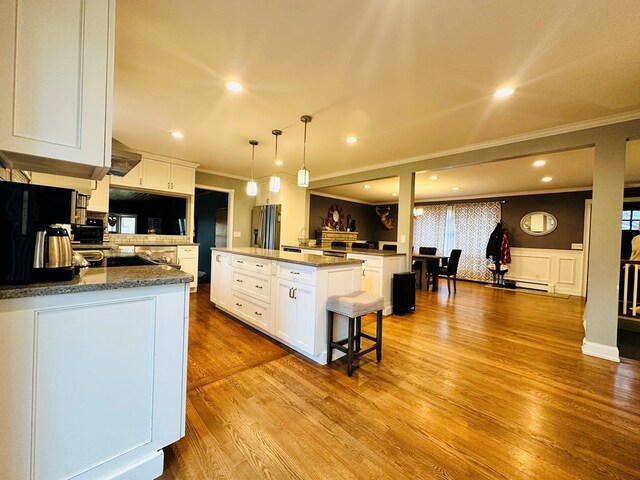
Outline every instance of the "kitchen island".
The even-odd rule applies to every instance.
[[[321,256],[336,256],[363,261],[363,274],[361,280],[361,289],[368,292],[384,297],[384,305],[383,314],[388,315],[393,312],[392,283],[394,274],[405,271],[406,254],[387,250],[353,248],[349,246],[345,247],[298,246],[283,245],[282,250],[290,252],[299,252],[303,254]]]
[[[220,309],[321,364],[326,364],[327,317],[326,300],[328,296],[352,293],[361,289],[362,260],[313,255],[255,248],[216,248],[212,249],[211,301]],[[336,321],[335,337],[346,336],[346,322]]]
[[[0,287],[0,381],[3,389],[0,401],[0,478],[55,478],[94,479],[157,478],[163,471],[163,448],[184,436],[189,289],[192,276],[170,267],[149,265],[133,267],[93,268],[71,281]]]

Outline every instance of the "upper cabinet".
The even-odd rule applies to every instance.
[[[111,138],[115,0],[66,0],[62,2],[46,0],[1,0],[0,5],[0,162],[4,167],[94,179],[102,178],[109,169],[111,162]]]
[[[178,163],[174,163],[161,156],[162,160],[150,157],[149,154],[143,154],[142,161],[123,177],[111,176],[111,183],[112,186],[172,193],[190,195],[194,195],[195,185],[195,169],[198,164],[191,164],[187,162]]]

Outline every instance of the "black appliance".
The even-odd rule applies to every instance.
[[[35,281],[33,263],[36,238],[36,232],[45,230],[50,224],[70,224],[75,215],[75,190],[68,189],[0,181],[0,284],[22,284]]]
[[[72,225],[73,243],[88,244],[102,244],[104,231],[103,221],[99,219],[86,219],[86,225]]]

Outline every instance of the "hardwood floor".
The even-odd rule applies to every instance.
[[[491,288],[460,281],[457,294],[448,296],[446,286],[438,293],[417,291],[417,313],[385,317],[382,363],[376,363],[374,354],[362,358],[352,378],[347,377],[344,361],[338,360],[330,366],[319,366],[250,329],[211,307],[207,284],[192,295],[186,437],[165,450],[165,479],[484,479],[640,479],[640,361],[623,359],[619,364],[581,355],[583,300],[578,298],[562,299]],[[369,315],[362,324],[372,330],[375,316]]]

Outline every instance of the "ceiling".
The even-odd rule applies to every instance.
[[[197,162],[204,169],[244,178],[250,176],[250,139],[257,139],[255,177],[272,174],[274,154],[273,128],[284,130],[278,145],[284,173],[293,176],[302,164],[303,113],[314,116],[308,127],[307,164],[313,180],[419,158],[442,151],[556,127],[640,111],[640,7],[637,0],[541,0],[515,3],[503,0],[485,0],[480,9],[474,0],[429,1],[425,0],[277,0],[268,2],[256,0],[213,1],[137,0],[117,4],[113,135],[133,148]],[[495,99],[492,92],[508,84],[517,90],[510,98]],[[246,88],[238,94],[224,88],[226,80],[239,80]],[[349,146],[343,139],[352,134],[361,140]],[[185,139],[175,140],[169,133],[178,129]]]
[[[561,191],[580,189],[591,189],[592,185],[594,157],[595,153],[593,148],[581,149],[507,160],[462,167],[420,172],[416,173],[415,186],[415,202],[448,199]],[[396,203],[398,198],[392,194],[398,192],[399,184],[398,176],[371,181],[316,189],[311,193],[319,193],[367,203]],[[640,185],[640,141],[627,142],[625,169],[625,185]],[[545,160],[545,165],[538,167],[532,165],[536,160]],[[552,177],[549,182],[543,182],[542,177]]]

